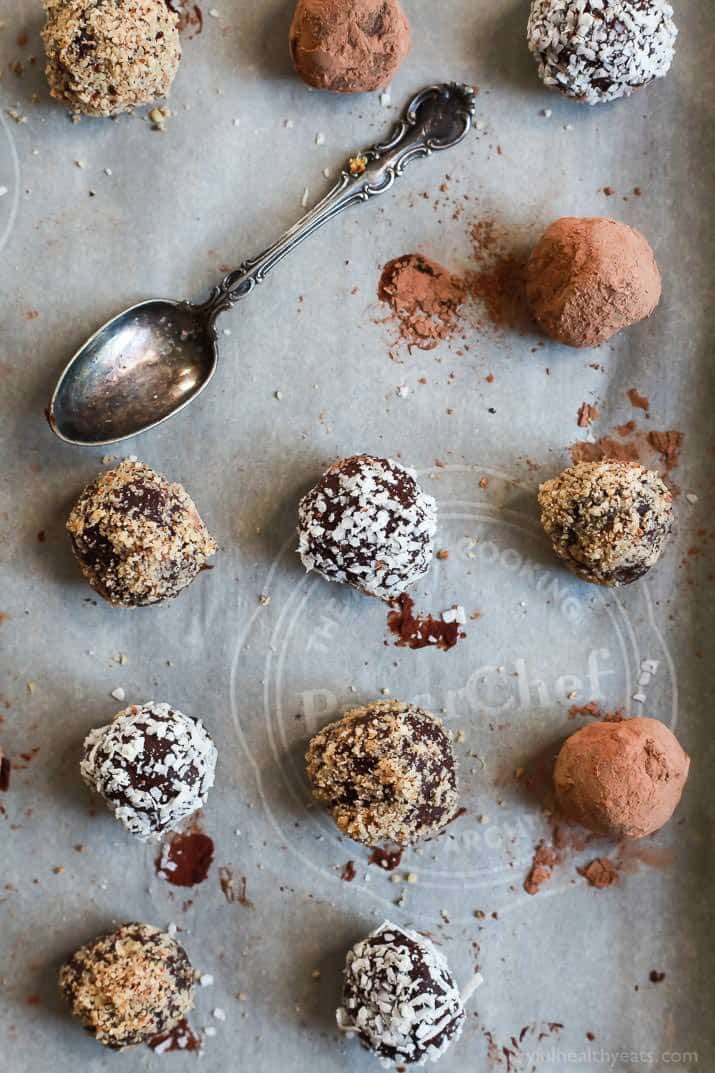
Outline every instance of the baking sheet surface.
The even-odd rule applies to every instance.
[[[715,326],[713,11],[705,0],[680,2],[678,55],[669,78],[628,101],[588,110],[543,92],[523,42],[527,4],[511,0],[407,0],[415,44],[388,95],[341,99],[310,92],[293,76],[285,51],[290,4],[222,0],[197,36],[189,31],[163,134],[139,116],[74,124],[45,95],[36,5],[6,0],[0,12],[0,248],[0,403],[2,422],[0,742],[14,764],[0,824],[0,1067],[8,1073],[193,1068],[194,1054],[106,1053],[70,1021],[55,989],[56,968],[67,952],[119,920],[174,924],[196,967],[215,983],[199,990],[192,1025],[215,1028],[200,1060],[205,1071],[371,1070],[376,1061],[333,1028],[345,948],[386,917],[432,934],[462,982],[479,966],[485,982],[472,1000],[465,1034],[441,1061],[440,1070],[668,1069],[677,1064],[713,1069],[712,747],[712,342]],[[479,85],[478,129],[460,149],[413,167],[388,195],[334,222],[276,270],[270,281],[221,321],[221,367],[206,393],[170,423],[117,449],[78,450],[56,441],[41,417],[52,383],[72,351],[104,318],[151,294],[200,298],[225,270],[269,244],[329,183],[322,173],[383,134],[411,92],[442,78]],[[376,295],[381,266],[392,257],[418,250],[460,273],[475,268],[473,225],[494,220],[504,250],[523,251],[558,215],[614,215],[647,234],[664,274],[664,299],[655,316],[595,352],[575,352],[494,325],[478,308],[462,334],[432,351],[405,350]],[[382,605],[303,573],[294,550],[296,501],[334,458],[362,451],[393,455],[418,468],[442,510],[437,546],[450,552],[413,591],[421,610],[465,606],[467,637],[450,653],[394,648]],[[675,821],[625,862],[616,887],[592,890],[575,869],[611,846],[570,849],[536,896],[522,890],[537,842],[551,837],[550,823],[517,768],[531,772],[580,721],[568,721],[569,706],[588,703],[655,715],[673,727],[693,760],[690,783]],[[426,704],[454,730],[466,811],[438,841],[406,854],[392,881],[310,804],[301,760],[309,734],[346,707],[390,695]],[[584,586],[556,567],[537,524],[536,485],[567,464],[569,444],[603,435],[628,421],[686,434],[676,470],[678,530],[659,567],[646,580],[616,594]],[[205,720],[219,747],[218,782],[200,819],[217,852],[206,883],[181,891],[154,874],[155,849],[133,842],[89,797],[77,775],[81,739],[122,707],[109,694],[119,686],[130,702],[165,700]],[[107,457],[134,455],[185,484],[222,548],[213,568],[171,605],[125,613],[95,601],[78,574],[63,529],[69,506]],[[229,904],[219,884],[220,866],[246,881],[246,899]],[[575,423],[583,401],[601,412],[590,429]],[[628,401],[632,386],[649,398],[649,419]],[[643,660],[658,664],[644,685]]]

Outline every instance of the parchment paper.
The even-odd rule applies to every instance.
[[[713,1065],[712,806],[712,533],[713,125],[715,22],[706,0],[680,0],[678,56],[668,79],[613,107],[583,108],[543,92],[523,41],[528,4],[513,0],[406,0],[415,43],[385,102],[377,95],[344,99],[310,92],[293,76],[285,49],[291,6],[283,0],[218,0],[199,37],[188,34],[165,133],[137,116],[75,124],[45,94],[36,4],[4,0],[1,15],[0,235],[2,460],[0,634],[3,667],[0,742],[14,764],[0,827],[0,1067],[8,1073],[156,1069],[335,1071],[380,1068],[356,1042],[339,1040],[333,1024],[344,951],[385,917],[432,934],[463,983],[478,965],[486,981],[472,999],[465,1034],[440,1063],[443,1072],[611,1067],[619,1071]],[[323,172],[383,134],[412,91],[442,78],[479,85],[479,131],[450,155],[415,165],[390,194],[323,230],[223,322],[221,366],[211,387],[179,417],[118,449],[79,450],[54,439],[41,413],[56,377],[75,347],[104,319],[135,300],[154,295],[201,297],[222,273],[273,240],[327,185]],[[380,268],[389,258],[418,250],[460,272],[472,266],[471,224],[493,218],[519,250],[564,214],[617,216],[647,234],[663,271],[664,297],[656,316],[594,352],[575,352],[490,326],[434,351],[388,354],[395,334],[375,296]],[[413,592],[419,608],[437,611],[460,602],[474,618],[453,652],[407,651],[391,646],[382,605],[303,574],[294,549],[296,501],[334,458],[361,451],[393,455],[417,467],[442,508],[438,545],[450,553]],[[553,751],[583,720],[568,721],[569,706],[590,701],[668,722],[694,759],[690,782],[677,816],[607,891],[590,889],[575,867],[616,848],[602,844],[566,854],[549,882],[532,898],[521,888],[537,842],[550,836],[550,824],[516,770]],[[310,732],[350,705],[379,698],[388,695],[429,704],[454,730],[466,811],[445,837],[406,855],[392,883],[309,802],[301,758]],[[569,578],[553,560],[536,523],[535,486],[568,463],[568,446],[632,419],[641,427],[685,431],[677,483],[677,534],[657,570],[622,593],[601,592]],[[119,686],[129,702],[162,699],[204,719],[220,749],[218,781],[200,821],[217,845],[207,882],[184,892],[155,876],[154,850],[134,842],[89,796],[78,776],[82,736],[123,707],[109,694]],[[184,483],[222,546],[214,567],[170,606],[126,612],[101,604],[81,579],[63,529],[68,508],[105,457],[133,454]],[[56,991],[56,967],[73,948],[119,921],[173,922],[196,967],[215,983],[199,990],[192,1025],[215,1028],[202,1055],[107,1054],[71,1021]],[[244,877],[250,906],[225,901],[218,866]],[[602,414],[590,430],[576,427],[576,411],[587,400]],[[650,419],[631,407],[625,392],[634,386],[650,399]],[[644,659],[659,665],[645,686],[638,684]],[[350,859],[357,870],[352,884],[339,878]]]

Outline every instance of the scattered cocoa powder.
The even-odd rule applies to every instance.
[[[568,711],[568,717],[571,719],[581,716],[588,716],[597,719],[602,719],[602,714],[600,709],[596,702],[591,701],[583,705],[572,705]]]
[[[602,436],[595,443],[581,442],[571,445],[570,452],[573,463],[600,461],[606,459],[620,461],[640,461],[638,447],[632,443],[621,443],[608,436]]]
[[[352,882],[357,874],[353,860],[349,860],[344,867],[341,874],[341,880],[348,882]]]
[[[612,861],[607,858],[596,858],[584,866],[577,868],[578,873],[586,879],[590,886],[600,889],[606,888],[618,882],[619,876],[618,868]]]
[[[651,970],[649,974],[649,978],[650,982],[655,983],[659,983],[663,981],[667,973],[655,970]]]
[[[677,430],[668,430],[664,431],[649,431],[647,438],[649,444],[662,458],[668,472],[678,465],[680,452],[684,438],[684,434]]]
[[[378,287],[378,298],[389,305],[398,321],[401,340],[410,348],[433,349],[441,341],[451,337],[457,328],[457,313],[465,298],[465,282],[436,262],[419,254],[409,254],[389,261],[383,268]]]
[[[408,594],[404,593],[392,604],[392,609],[388,612],[387,623],[391,632],[397,636],[396,646],[416,649],[431,647],[446,651],[454,647],[458,641],[466,637],[457,621],[447,622],[440,618],[436,618],[429,614],[414,615],[414,602]]]
[[[468,294],[482,305],[492,326],[498,328],[510,327],[522,331],[530,321],[526,311],[525,284],[526,255],[515,253],[512,242],[492,218],[473,222],[470,232],[473,250],[473,259],[477,267],[467,272],[465,277]]]

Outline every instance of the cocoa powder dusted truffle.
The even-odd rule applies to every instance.
[[[599,346],[619,331],[649,317],[658,305],[661,295],[661,278],[652,249],[643,235],[625,224],[608,218],[580,218],[564,217],[550,225],[532,252],[527,265],[526,290],[531,311],[542,330],[553,339],[576,348]]]
[[[387,600],[394,599],[427,572],[433,557],[433,536],[436,530],[437,507],[434,499],[422,491],[413,471],[390,459],[359,455],[336,461],[299,504],[299,553],[306,570],[315,570],[329,580],[349,584],[367,594]]]
[[[290,52],[296,71],[307,84],[318,89],[349,93],[374,91],[389,84],[409,49],[410,35],[408,22],[399,0],[299,0],[294,14],[289,37]]]
[[[631,583],[641,577],[658,561],[671,530],[672,522],[672,495],[658,474],[632,462],[603,461],[577,463],[540,486],[538,496],[542,524],[557,555],[575,573],[586,581],[608,586],[618,586]]]
[[[455,761],[450,741],[440,721],[422,709],[399,701],[375,702],[348,712],[338,721],[328,725],[311,740],[306,757],[308,777],[315,797],[328,806],[339,829],[353,839],[371,847],[384,841],[404,845],[436,836],[455,815],[458,805]]]
[[[568,96],[589,104],[605,102],[629,95],[636,89],[666,75],[672,62],[677,29],[673,21],[673,9],[667,0],[532,0],[527,30],[528,47],[538,64],[539,75],[546,86],[555,88]]]
[[[175,77],[181,56],[177,16],[165,0],[44,0],[47,17],[43,38],[48,61],[46,70],[51,96],[68,104],[74,112],[103,117],[117,115],[166,96]]]
[[[193,1005],[194,972],[185,951],[172,937],[155,927],[141,923],[128,923],[110,934],[102,936],[77,950],[61,968],[59,976],[60,988],[70,1005],[72,1013],[101,1044],[115,1050],[147,1042],[155,1036],[173,1029]]]
[[[554,770],[554,783],[559,806],[567,817],[598,834],[619,838],[642,838],[660,829],[671,817],[679,802],[688,776],[690,761],[673,734],[664,724],[652,718],[639,717],[616,722],[592,723],[569,737],[562,746]]]
[[[217,752],[212,740],[200,721],[189,717],[165,704],[150,703],[140,706],[132,706],[118,713],[110,724],[91,731],[85,740],[80,768],[83,780],[103,798],[114,815],[130,832],[142,840],[158,838],[165,831],[175,829],[182,820],[196,812],[205,802],[214,781]]]
[[[366,1047],[379,1057],[385,1067],[403,1063],[418,1065],[437,1060],[461,1033],[465,1018],[464,1006],[454,979],[444,956],[428,939],[386,921],[365,939],[355,944],[347,953],[344,974],[343,1004],[337,1011],[338,1028],[344,1033],[357,1035]]]
[[[154,604],[175,596],[193,581],[209,556],[218,548],[201,519],[193,502],[180,484],[170,483],[144,463],[126,460],[116,468],[101,474],[86,488],[73,508],[67,523],[75,555],[87,580],[99,594],[115,606],[134,607]]]

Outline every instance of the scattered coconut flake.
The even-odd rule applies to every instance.
[[[8,194],[9,191],[7,186],[0,186],[0,197],[3,197]]]
[[[214,978],[212,974],[208,973],[203,973],[199,978],[199,986],[204,987],[212,986],[214,982]]]
[[[307,208],[309,201],[309,189],[306,185],[303,194],[301,201],[301,205],[303,208]]]
[[[118,687],[111,691],[111,696],[116,700],[121,702],[125,700],[126,696],[125,690],[121,687]]]
[[[315,144],[318,146],[325,144],[325,135],[321,132],[317,132],[315,138]]]
[[[212,1014],[215,1019],[221,1021],[226,1021],[226,1015],[225,1011],[221,1008],[217,1008],[214,1009]]]

